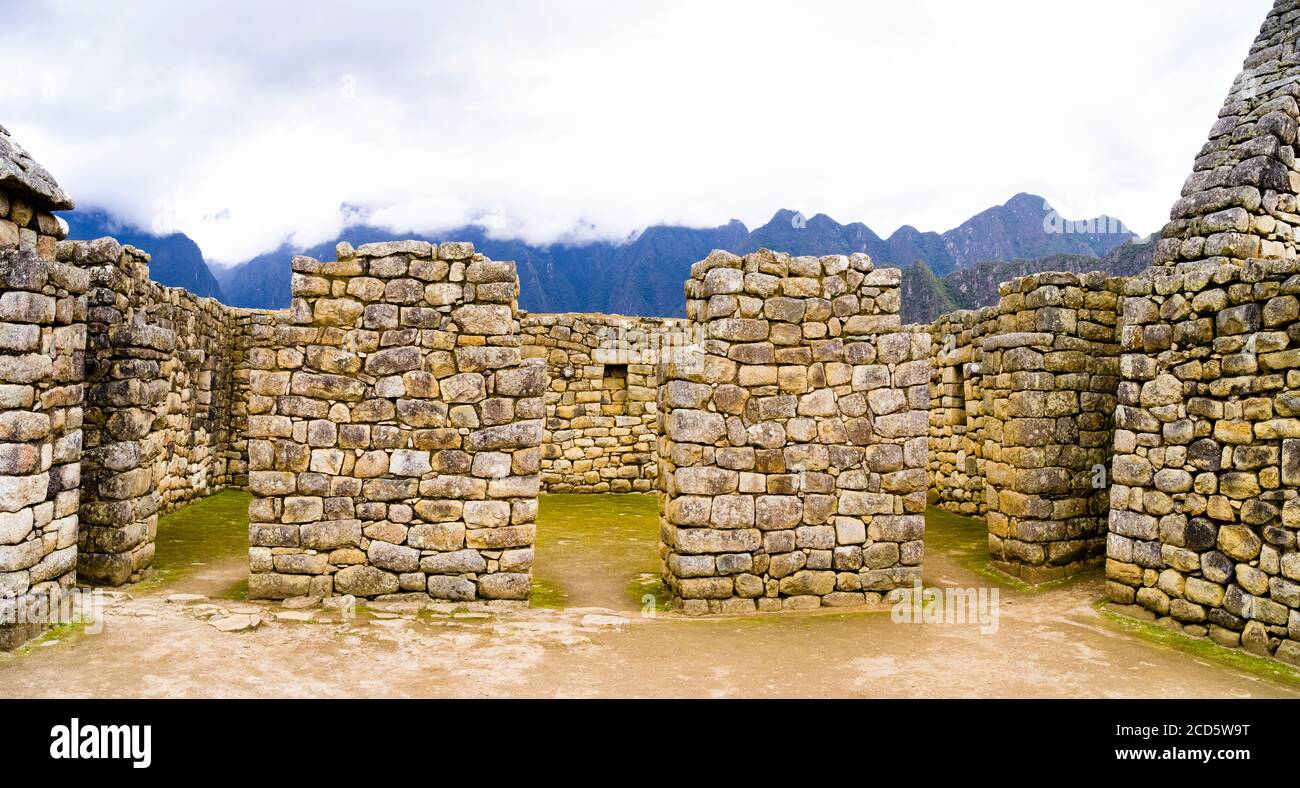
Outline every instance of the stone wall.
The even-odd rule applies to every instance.
[[[657,474],[656,393],[658,382],[656,366],[664,353],[687,344],[687,320],[644,318],[594,314],[535,314],[521,320],[524,357],[544,359],[549,368],[550,384],[546,396],[546,427],[541,466],[542,487],[549,492],[650,492]]]
[[[1003,283],[995,327],[984,337],[981,382],[985,407],[980,419],[990,551],[995,567],[1033,583],[1060,578],[1102,562],[1108,512],[1106,489],[1118,376],[1117,305],[1120,280],[1094,274],[1042,273]]]
[[[1156,269],[1127,283],[1123,307],[1123,344],[1107,560],[1108,597],[1117,603],[1138,606],[1184,632],[1300,664],[1300,552],[1296,546],[1300,519],[1300,292],[1300,267],[1295,260],[1260,260],[1243,265],[1213,265],[1171,274]]]
[[[547,369],[543,361],[521,359],[515,265],[486,260],[468,244],[405,241],[339,248],[337,262],[294,257],[290,310],[253,316],[249,350],[248,456],[250,503],[250,596],[263,598],[339,594],[372,597],[407,592],[443,599],[526,599],[530,591]]]
[[[268,347],[274,343],[275,311],[234,308],[228,308],[231,342],[231,391],[229,417],[229,439],[223,448],[223,459],[230,486],[242,489],[248,488],[248,448],[249,404],[252,397],[251,382],[253,371],[251,355],[254,347]]]
[[[990,553],[995,567],[1033,583],[1062,578],[1102,561],[1108,513],[1107,491],[1118,374],[1118,295],[1124,280],[1096,273],[1039,273],[1001,284],[998,306],[945,315],[929,327],[935,369],[931,384],[934,401],[930,416],[930,500],[937,506],[963,515],[984,517],[988,523]]]
[[[1296,244],[1300,175],[1295,164],[1300,85],[1300,1],[1278,0],[1265,22],[1162,233],[1152,269],[1126,283],[1121,322],[1122,356],[1106,570],[1108,597],[1122,608],[1187,633],[1300,665],[1300,491],[1300,267]]]
[[[1204,145],[1173,209],[1155,253],[1154,264],[1159,266],[1198,261],[1214,264],[1240,264],[1251,258],[1296,259],[1295,234],[1300,227],[1300,207],[1297,203],[1300,179],[1294,152],[1300,106],[1300,0],[1278,0],[1265,21]]]
[[[85,297],[89,279],[84,271],[36,255],[49,249],[29,242],[21,249],[0,249],[0,420],[0,649],[9,649],[38,633],[44,626],[24,611],[48,604],[53,592],[74,586],[76,573],[79,492],[81,464]]]
[[[930,369],[928,336],[903,329],[898,318],[900,273],[897,269],[875,270],[866,255],[793,258],[763,250],[741,258],[719,251],[693,266],[686,288],[688,318],[701,325],[703,341],[696,351],[665,364],[659,396],[660,432],[661,547],[666,585],[690,614],[858,604],[879,600],[881,593],[919,579],[924,521]]]
[[[20,249],[30,251],[45,260],[54,260],[57,242],[65,237],[64,229],[52,213],[43,209],[38,202],[0,188],[0,249]]]
[[[931,409],[929,416],[929,503],[952,512],[973,517],[983,516],[987,508],[984,486],[983,448],[977,428],[983,413],[983,396],[981,382],[984,334],[996,323],[996,307],[977,311],[965,310],[942,316],[928,328],[932,343]]]
[[[86,269],[90,276],[87,315],[85,428],[78,572],[83,582],[115,586],[138,579],[152,561],[159,514],[222,489],[231,482],[226,455],[230,439],[233,359],[229,310],[213,299],[196,297],[182,289],[165,287],[149,279],[149,255],[107,237],[89,242],[60,242],[58,259]]]

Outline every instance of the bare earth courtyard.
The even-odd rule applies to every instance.
[[[997,631],[983,635],[978,624],[905,624],[892,621],[889,609],[692,618],[652,607],[663,596],[656,577],[657,508],[651,495],[551,495],[542,497],[532,608],[485,612],[479,603],[433,608],[405,603],[365,602],[352,618],[324,607],[290,610],[280,603],[246,602],[245,493],[227,492],[167,516],[160,527],[155,569],[108,608],[99,634],[66,627],[14,653],[0,654],[0,697],[1220,697],[1300,697],[1300,674],[1287,666],[1107,615],[1098,608],[1104,582],[1099,572],[1035,592],[985,569],[983,525],[932,509],[927,517],[925,585],[940,588],[997,587],[999,594]],[[257,627],[225,633],[212,623],[248,615],[261,619]]]

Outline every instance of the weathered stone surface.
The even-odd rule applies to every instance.
[[[399,589],[399,582],[396,575],[373,566],[360,565],[343,568],[334,575],[334,591],[340,594],[350,594],[361,597],[370,597],[386,594],[396,593]]]
[[[763,250],[741,259],[718,252],[695,266],[687,286],[687,314],[706,340],[699,355],[668,364],[659,385],[662,473],[656,481],[666,497],[662,530],[666,549],[666,586],[694,613],[864,603],[857,571],[863,566],[863,546],[882,540],[871,556],[881,572],[871,580],[883,590],[910,582],[907,572],[890,573],[905,559],[919,563],[920,549],[903,550],[899,541],[919,539],[919,517],[889,517],[917,511],[925,485],[930,369],[929,342],[902,327],[897,315],[900,274],[895,270],[875,271],[867,257],[795,258]],[[851,571],[853,588],[840,588],[835,569]]]
[[[520,324],[514,311],[517,288],[513,264],[485,260],[468,245],[396,242],[341,248],[338,262],[294,258],[293,305],[287,313],[254,314],[242,319],[236,347],[246,348],[249,439],[247,448],[248,486],[256,497],[249,509],[252,581],[265,596],[316,592],[370,597],[424,590],[441,599],[522,598],[528,597],[549,370],[520,353]],[[151,404],[131,397],[133,418],[117,427],[120,440],[142,440],[159,425]],[[137,342],[150,335],[132,330]]]

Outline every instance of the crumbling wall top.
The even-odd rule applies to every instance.
[[[34,160],[26,150],[13,139],[7,129],[0,125],[0,190],[34,201],[38,209],[43,211],[70,210],[75,207],[73,200],[62,190],[49,172]]]

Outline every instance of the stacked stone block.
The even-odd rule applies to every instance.
[[[659,394],[661,538],[666,584],[688,614],[803,608],[879,601],[881,593],[919,579],[924,521],[930,369],[928,335],[903,329],[898,318],[900,271],[874,268],[867,256],[793,257],[764,250],[741,257],[718,251],[693,266],[686,288],[688,318],[700,325],[702,340],[697,352],[665,365]]]
[[[91,278],[88,299],[84,466],[78,575],[86,582],[111,586],[136,581],[152,563],[159,514],[222,489],[230,482],[223,456],[230,437],[232,357],[228,310],[215,300],[196,297],[182,289],[163,286],[149,279],[149,255],[108,237],[88,242],[63,241],[57,246],[59,259],[85,269]]]
[[[76,581],[79,490],[81,472],[83,375],[87,278],[85,271],[38,257],[34,245],[28,248],[0,250],[0,649],[9,649],[41,631],[47,623],[25,611],[49,609],[49,602]]]
[[[995,567],[1033,583],[1060,578],[1099,564],[1104,551],[1107,514],[1107,466],[1112,438],[1118,368],[1116,309],[1120,280],[1094,274],[1041,273],[1002,284],[995,327],[984,336],[981,383],[985,405],[978,429],[983,448],[990,553]]]
[[[467,244],[401,241],[339,248],[337,262],[293,258],[292,305],[288,312],[251,315],[249,360],[248,457],[250,504],[250,596],[268,598],[339,594],[374,597],[404,592],[441,599],[527,599],[530,590],[547,374],[545,363],[521,358],[515,264],[489,261]]]
[[[1295,158],[1300,102],[1300,0],[1276,0],[1224,104],[1176,204],[1155,251],[1154,265],[1168,266],[1201,260],[1211,265],[1240,264],[1251,258],[1295,259],[1296,232],[1300,227],[1300,207],[1297,202],[1300,180]]]
[[[1164,231],[1151,269],[1126,283],[1121,319],[1122,355],[1107,560],[1107,595],[1113,602],[1187,633],[1300,665],[1300,492],[1300,346],[1300,267],[1296,252],[1298,172],[1295,165],[1300,67],[1300,2],[1278,0],[1264,23]]]
[[[523,356],[546,360],[551,382],[546,395],[546,427],[540,477],[544,491],[559,493],[650,492],[657,474],[656,397],[658,364],[664,355],[680,348],[688,332],[686,320],[590,314],[526,315],[522,321]]]
[[[942,316],[931,325],[923,328],[931,335],[932,370],[929,439],[929,504],[969,517],[982,516],[987,509],[984,487],[983,449],[977,428],[983,413],[983,398],[981,384],[984,332],[996,323],[996,307],[977,311],[965,310]]]
[[[4,127],[0,125],[0,249],[16,248],[33,252],[42,259],[54,261],[57,242],[65,237],[65,229],[52,212],[73,209],[75,204],[62,190],[47,171],[42,167],[12,138]]]
[[[235,488],[248,489],[248,435],[252,369],[251,355],[253,347],[265,347],[274,342],[274,328],[277,323],[277,311],[228,307],[230,332],[231,371],[228,440],[222,448],[222,458],[229,484]]]
[[[1261,260],[1167,273],[1157,269],[1126,283],[1122,327],[1123,344],[1107,556],[1107,592],[1112,601],[1145,609],[1171,627],[1300,665],[1300,490],[1300,267],[1295,260]]]

